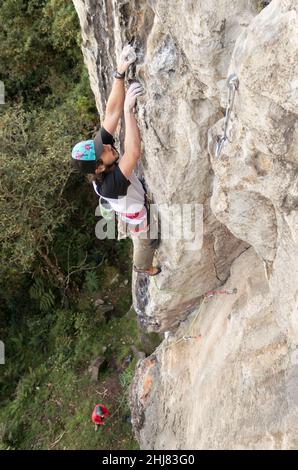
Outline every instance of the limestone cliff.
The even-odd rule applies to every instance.
[[[136,45],[138,59],[128,78],[140,80],[146,89],[146,97],[139,101],[137,110],[143,145],[142,161],[139,168],[160,210],[160,219],[169,217],[164,205],[176,208],[186,204],[199,204],[203,209],[203,240],[192,244],[178,237],[162,240],[156,256],[164,271],[154,280],[138,275],[133,278],[134,306],[141,322],[149,329],[167,333],[164,340],[154,355],[139,362],[131,395],[134,428],[142,449],[260,448],[295,448],[298,444],[298,198],[297,170],[298,162],[297,102],[298,98],[298,5],[296,0],[274,0],[267,2],[256,0],[131,0],[73,0],[80,19],[83,39],[83,51],[99,113],[103,115],[117,56],[128,41]],[[228,98],[227,77],[234,72],[239,81],[225,143],[220,156],[216,158],[216,145],[223,132],[225,111]],[[237,289],[205,298],[205,291]]]

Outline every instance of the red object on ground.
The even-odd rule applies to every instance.
[[[92,421],[97,425],[104,425],[104,419],[109,416],[110,413],[109,412],[105,405],[99,404],[97,404],[94,409],[92,415]]]

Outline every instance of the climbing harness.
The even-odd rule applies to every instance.
[[[227,82],[228,90],[229,90],[228,95],[228,102],[225,115],[224,127],[224,131],[222,137],[219,137],[218,140],[216,148],[216,158],[219,158],[223,147],[225,142],[227,139],[227,134],[228,126],[230,118],[234,103],[235,94],[238,89],[239,85],[239,81],[236,75],[235,74],[231,74],[228,78]]]

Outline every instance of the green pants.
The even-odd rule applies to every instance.
[[[136,226],[123,221],[118,217],[118,239],[126,238],[128,236],[132,239],[133,245],[133,262],[134,266],[138,269],[145,270],[152,266],[154,254],[159,242],[158,235],[157,217],[151,217],[151,225],[149,224],[150,220],[149,219],[150,217],[148,212],[148,218],[147,222],[148,226],[148,230],[146,232],[142,232],[138,234],[131,232],[131,229],[135,229]]]

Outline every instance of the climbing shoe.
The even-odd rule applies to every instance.
[[[139,269],[134,266],[133,268],[135,272],[144,274],[150,276],[154,276],[158,275],[161,271],[161,267],[156,267],[156,272],[152,273],[152,274],[149,272],[148,271]]]

